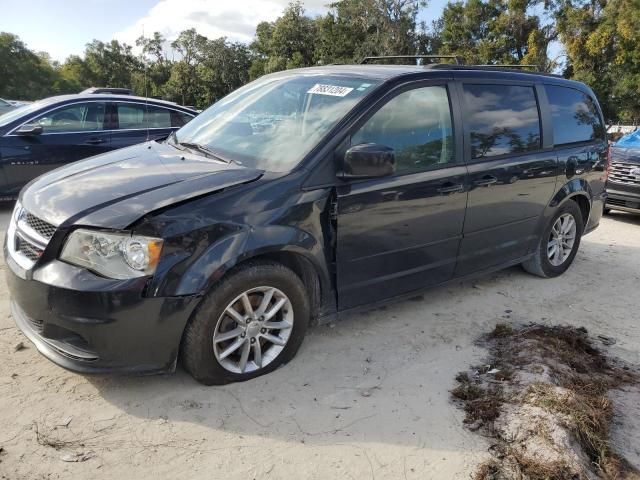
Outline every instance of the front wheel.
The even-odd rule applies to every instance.
[[[524,269],[530,273],[546,278],[550,278],[558,276],[565,272],[572,263],[577,253],[584,227],[581,210],[574,201],[568,201],[562,205],[551,219],[544,231],[534,256],[522,264]]]
[[[247,380],[270,372],[293,357],[302,343],[310,318],[309,301],[302,281],[292,270],[280,264],[272,262],[257,262],[241,265],[229,274],[208,293],[186,328],[182,346],[182,357],[185,368],[198,381],[208,385],[228,383]]]

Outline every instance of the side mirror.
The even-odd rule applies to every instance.
[[[386,146],[373,143],[367,143],[354,146],[347,150],[344,157],[341,177],[346,178],[370,178],[387,176],[392,175],[395,171],[395,154],[393,149]]]
[[[43,131],[43,127],[40,125],[35,123],[31,124],[28,123],[23,125],[15,131],[15,134],[28,136],[33,135],[40,135]]]

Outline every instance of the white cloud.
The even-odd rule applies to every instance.
[[[159,31],[170,41],[176,38],[181,31],[194,27],[199,33],[212,39],[224,36],[234,41],[248,42],[253,38],[257,24],[263,21],[272,21],[279,17],[288,4],[290,0],[160,0],[146,15],[122,31],[115,34],[115,38],[135,46],[135,40],[144,32],[146,36],[150,36],[154,31]],[[331,0],[307,0],[304,4],[307,14],[313,15],[326,11],[325,5]]]

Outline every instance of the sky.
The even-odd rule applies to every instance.
[[[70,55],[83,53],[85,45],[94,39],[108,41],[114,38],[132,45],[143,32],[149,37],[154,31],[160,31],[170,40],[174,39],[180,31],[193,27],[201,34],[213,39],[224,35],[234,41],[250,42],[254,34],[256,25],[262,21],[273,21],[280,15],[290,0],[27,0],[0,0],[0,31],[17,34],[31,50],[48,52],[54,60],[63,61]],[[428,22],[439,17],[447,0],[431,0],[428,7],[421,15],[420,19]],[[322,14],[331,0],[305,0],[304,5],[309,15]]]

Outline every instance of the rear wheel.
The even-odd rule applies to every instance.
[[[256,262],[240,266],[229,274],[207,294],[185,331],[182,348],[182,356],[185,368],[199,382],[209,385],[243,381],[270,372],[293,357],[302,343],[310,318],[309,303],[303,283],[295,273],[281,264],[270,262]]]
[[[534,256],[523,264],[524,269],[530,273],[547,278],[559,276],[567,270],[572,263],[578,250],[584,226],[581,209],[574,201],[568,201],[561,206],[549,222],[540,240]]]

